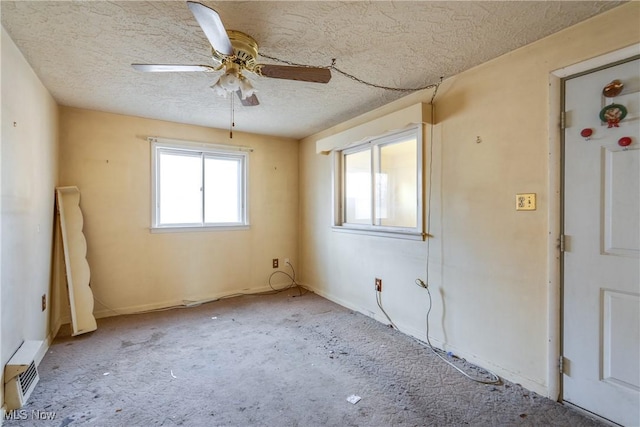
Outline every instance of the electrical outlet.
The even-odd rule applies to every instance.
[[[382,290],[382,279],[378,278],[375,278],[375,288],[377,292],[381,292]]]
[[[43,294],[42,297],[41,303],[42,311],[45,311],[46,309],[46,304],[47,306],[46,299],[46,294]]]
[[[274,268],[278,268],[279,264],[279,262],[278,258],[274,258],[272,261],[272,267]]]
[[[516,194],[516,210],[521,211],[527,211],[536,210],[536,193],[527,193],[525,194]]]

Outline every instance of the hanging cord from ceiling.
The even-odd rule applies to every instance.
[[[433,93],[430,102],[431,107],[432,105],[431,114],[432,124],[430,133],[431,139],[433,136],[433,126],[435,123],[435,110],[434,101],[437,94],[439,88],[443,81],[444,77],[442,75],[439,82],[431,86],[435,86],[435,89]],[[431,152],[432,154],[432,150],[431,148]]]
[[[427,228],[426,232],[431,236],[431,208],[433,173],[433,157],[434,137],[435,115],[435,110],[436,108],[434,102],[440,86],[444,78],[440,76],[440,82],[436,85],[430,101],[431,109],[431,121],[429,141],[429,174],[427,194],[427,201],[428,207],[426,224]],[[429,281],[429,271],[430,249],[431,238],[428,236],[426,242],[427,246],[426,267],[426,275],[425,280],[428,285]]]
[[[432,175],[433,163],[433,125],[435,118],[435,108],[433,105],[439,87],[444,77],[440,77],[440,82],[434,85],[435,89],[430,101],[432,106],[431,113],[432,124],[429,145],[430,145],[429,164],[428,196],[428,206],[431,206]],[[393,328],[398,329],[398,328],[384,309],[382,305],[382,301],[381,292],[376,290],[376,301],[378,306]],[[428,284],[428,275],[429,271],[428,268],[429,256],[430,250],[429,252],[430,239],[427,237],[427,267],[426,272]],[[429,208],[427,215],[427,233],[430,233],[431,211]]]
[[[444,353],[449,357],[449,353],[437,349],[431,344],[429,336],[429,317],[432,307],[432,299],[429,287],[429,277],[430,245],[431,239],[427,237],[426,276],[424,281],[418,278],[415,282],[419,287],[426,289],[428,296],[428,309],[426,315],[426,346],[438,357],[469,379],[473,381],[485,384],[501,384],[501,378],[491,371],[479,367],[471,363],[472,368],[484,373],[489,379],[478,378],[470,375],[439,353]],[[435,112],[436,108],[434,103],[439,87],[443,80],[442,76],[439,83],[436,86],[430,102],[431,106],[431,114],[429,162],[429,174],[427,196],[427,201],[429,208],[427,214],[427,233],[431,234],[431,208],[433,173],[433,157]],[[418,340],[420,344],[425,345],[422,341]]]
[[[484,384],[501,384],[502,382],[499,376],[489,370],[482,368],[463,359],[459,358],[452,354],[436,348],[431,344],[429,336],[429,316],[432,309],[432,297],[428,286],[430,245],[430,238],[427,238],[426,283],[420,279],[416,279],[415,284],[427,290],[428,298],[428,307],[426,315],[426,343],[420,340],[416,339],[418,343],[429,348],[436,356],[456,370],[464,376],[472,381]],[[431,207],[433,167],[433,126],[435,123],[435,108],[434,101],[439,87],[443,79],[441,76],[440,82],[434,85],[435,89],[430,102],[432,107],[431,112],[430,152],[428,189],[427,194],[428,206]],[[485,376],[486,378],[471,375],[455,364],[446,358],[450,356],[453,360],[458,359],[468,364],[481,375]],[[393,328],[398,329],[398,328],[384,309],[382,305],[381,292],[376,289],[376,301],[378,306]],[[431,210],[429,207],[427,215],[427,232],[430,233],[431,217]],[[447,357],[443,356],[444,353]]]
[[[281,63],[293,66],[312,68],[325,68],[336,71],[338,73],[357,82],[368,86],[386,90],[402,92],[413,92],[427,89],[436,88],[436,90],[440,83],[429,84],[424,86],[413,88],[402,88],[386,86],[365,81],[355,76],[340,69],[336,66],[337,60],[333,57],[331,65],[323,67],[313,66],[305,64],[296,63],[291,61],[285,60],[262,53],[259,53],[259,56]]]
[[[234,94],[231,94],[230,99],[231,97],[230,106],[231,106],[230,113],[230,121],[229,136],[231,140],[233,137],[233,129],[235,126],[235,116],[234,99]]]

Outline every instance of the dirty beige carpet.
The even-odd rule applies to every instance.
[[[348,310],[311,293],[301,296],[293,289],[276,295],[239,297],[206,304],[192,308],[102,319],[94,333],[82,336],[57,338],[39,367],[41,380],[19,419],[5,421],[5,426],[254,426],[504,426],[598,426],[597,422],[514,384],[484,385],[469,381],[411,338],[367,317]],[[56,416],[54,420],[37,420],[37,413]],[[352,394],[362,399],[355,405],[346,400]]]

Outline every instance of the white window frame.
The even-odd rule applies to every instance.
[[[333,151],[332,174],[333,205],[332,209],[333,217],[332,229],[336,231],[417,240],[424,240],[427,236],[425,231],[424,210],[424,190],[423,125],[417,125],[413,127],[379,137],[373,138],[359,144],[342,149]],[[416,194],[416,227],[408,227],[376,225],[375,207],[376,203],[375,194],[375,180],[376,170],[379,170],[379,160],[378,156],[374,155],[374,151],[384,146],[399,142],[408,138],[406,137],[414,137],[417,143],[416,150]],[[361,224],[347,223],[345,209],[345,155],[352,154],[364,150],[371,150],[371,172],[372,178],[371,195],[372,215],[371,224]]]
[[[186,141],[165,139],[150,137],[151,147],[151,232],[211,231],[242,230],[249,229],[248,180],[249,156],[250,148],[236,146],[201,143]],[[240,222],[231,223],[204,223],[204,182],[201,190],[203,199],[202,223],[196,224],[192,223],[184,224],[160,224],[159,219],[160,194],[159,165],[160,152],[174,152],[175,154],[200,155],[202,159],[203,176],[204,178],[204,158],[234,159],[238,160],[241,167],[238,175],[239,185],[239,198],[241,202]]]

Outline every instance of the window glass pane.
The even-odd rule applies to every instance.
[[[202,222],[202,196],[201,192],[202,182],[201,154],[179,153],[168,153],[159,151],[159,218],[159,224],[198,224]]]
[[[372,207],[371,168],[371,150],[366,150],[344,155],[345,187],[345,222],[357,224],[371,224]]]
[[[417,172],[417,141],[415,137],[395,143],[380,146],[380,170],[376,174],[376,223],[384,226],[409,227],[417,227],[417,205],[418,201]]]
[[[238,223],[242,222],[241,188],[242,183],[241,178],[241,160],[236,158],[219,158],[205,157],[205,223]]]

